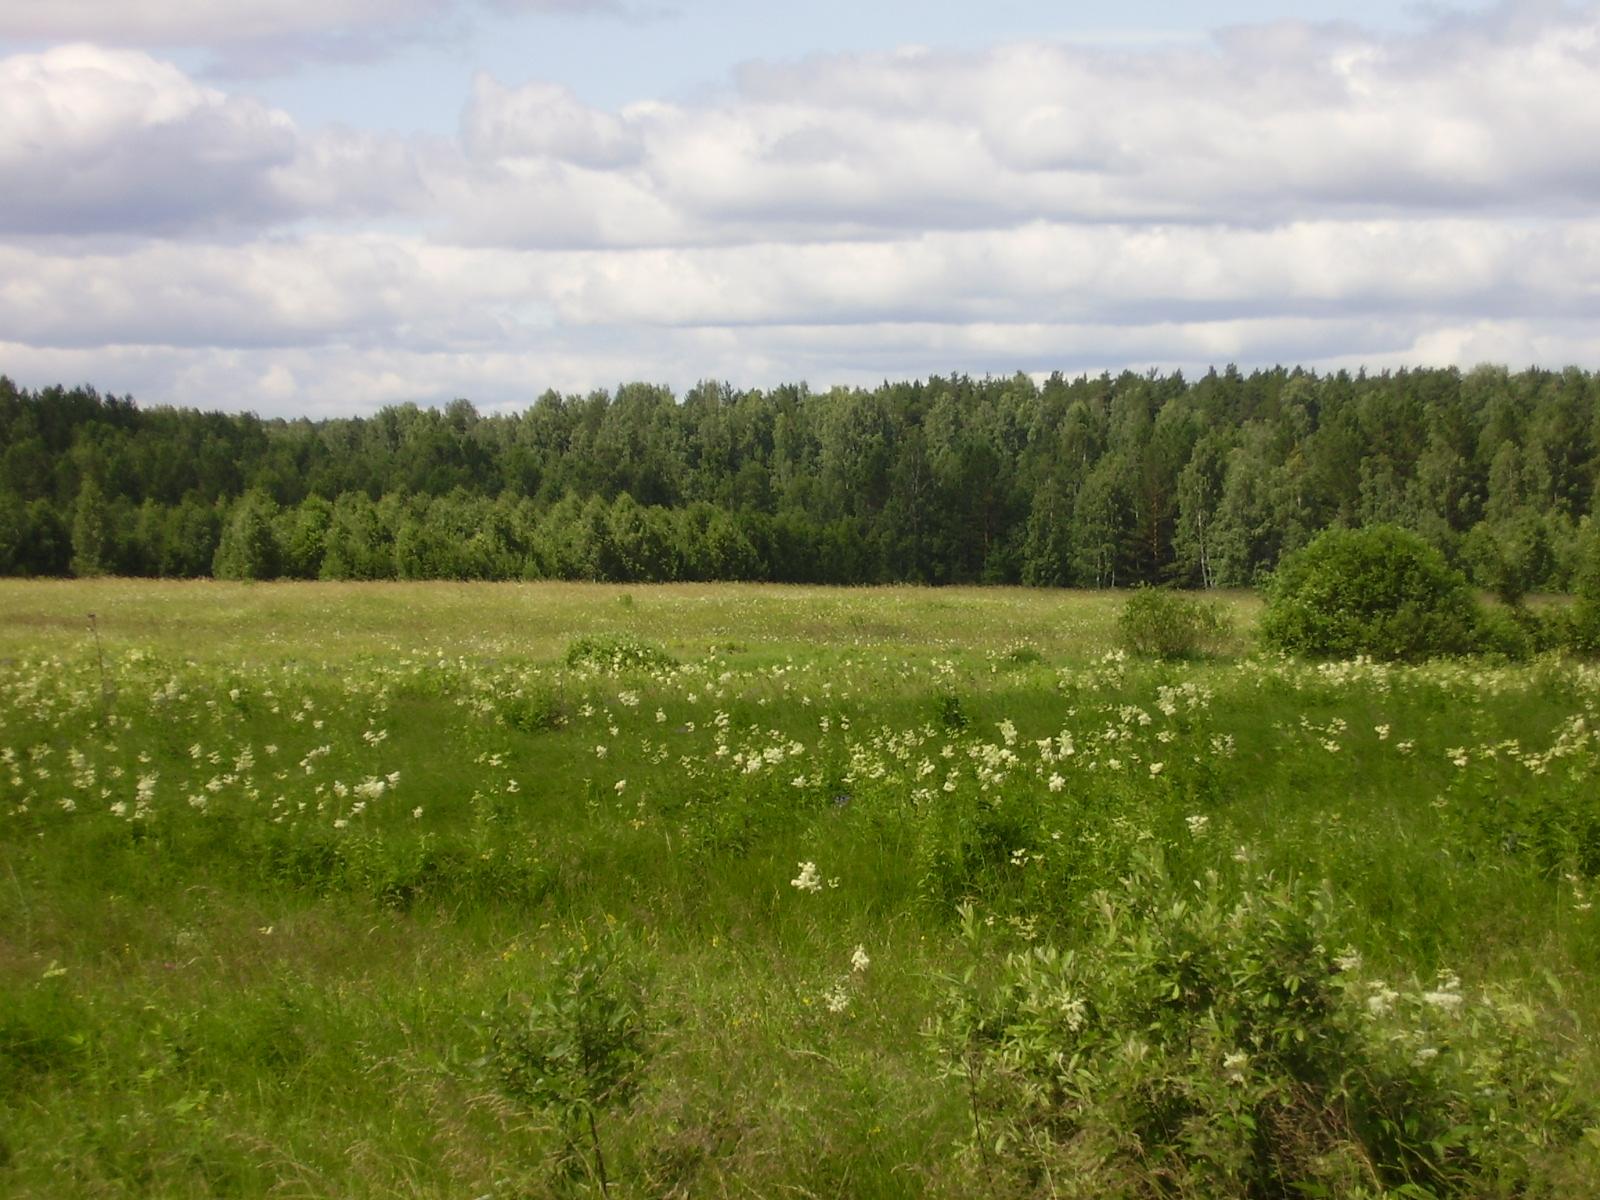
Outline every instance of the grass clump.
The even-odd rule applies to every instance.
[[[612,673],[661,670],[675,666],[677,661],[661,647],[625,634],[584,635],[571,642],[566,649],[564,662],[570,668],[587,668]]]
[[[32,984],[0,990],[0,1096],[15,1089],[19,1093],[27,1080],[53,1071],[71,1073],[86,1059],[88,1038],[84,1031],[89,1024],[88,1016],[59,979],[67,973],[53,962],[44,974],[49,977]]]
[[[1118,619],[1118,628],[1124,648],[1134,654],[1168,660],[1196,658],[1217,651],[1232,633],[1232,627],[1226,613],[1220,606],[1168,589],[1143,586],[1135,590],[1123,606]]]
[[[496,714],[501,723],[507,727],[525,733],[556,731],[566,725],[570,717],[569,708],[559,687],[551,684],[541,686],[520,688],[508,695],[497,697]]]
[[[1327,530],[1298,552],[1286,558],[1269,585],[1267,605],[1260,622],[1261,638],[1273,648],[1313,658],[1346,658],[1365,656],[1384,661],[1409,661],[1470,653],[1479,646],[1479,609],[1464,576],[1447,564],[1441,554],[1413,533],[1394,526]]]

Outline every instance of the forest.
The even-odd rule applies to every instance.
[[[1418,532],[1479,584],[1507,594],[1569,588],[1596,491],[1600,386],[1591,372],[1486,367],[1346,373],[1287,369],[1080,376],[945,377],[815,392],[803,385],[746,391],[707,381],[683,394],[637,382],[580,396],[548,391],[523,411],[482,415],[467,399],[436,409],[401,404],[365,417],[284,420],[140,404],[87,387],[26,390],[0,375],[0,575],[370,579],[751,580],[816,583],[1251,586],[1322,528],[1392,522]]]

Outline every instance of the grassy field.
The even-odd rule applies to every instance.
[[[789,654],[896,648],[912,654],[983,655],[1025,640],[1054,659],[1088,660],[1116,645],[1115,618],[1121,601],[1115,593],[1053,593],[1034,589],[818,588],[731,584],[617,585],[560,583],[244,583],[135,580],[45,581],[0,580],[0,657],[84,654],[90,612],[95,613],[107,650],[135,649],[204,663],[258,665],[293,659],[342,662],[366,656],[413,657],[424,654],[550,663],[578,636],[622,633],[653,641],[690,660],[728,649]],[[1247,612],[1254,602],[1241,593],[1232,602]]]
[[[0,1196],[685,1196],[1600,1195],[1600,924],[1589,900],[1600,865],[1600,668],[1579,662],[1314,665],[1263,657],[1253,649],[1254,598],[1228,596],[1238,635],[1219,657],[1166,665],[1118,652],[1119,595],[1030,591],[686,586],[172,583],[0,581]]]

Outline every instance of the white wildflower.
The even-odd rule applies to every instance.
[[[1448,1013],[1456,1013],[1463,1003],[1463,997],[1460,992],[1460,979],[1454,972],[1447,969],[1439,972],[1439,985],[1435,990],[1424,992],[1421,998],[1429,1006]]]
[[[1383,981],[1373,981],[1371,994],[1367,997],[1366,1004],[1369,1014],[1374,1017],[1381,1017],[1387,1015],[1393,1008],[1396,1001],[1399,997],[1399,993],[1393,989],[1389,988]]]
[[[811,892],[820,892],[823,886],[823,882],[815,863],[810,861],[799,863],[799,875],[790,881],[792,886],[802,891]]]
[[[1084,1022],[1087,1012],[1087,1003],[1082,997],[1063,992],[1057,999],[1057,1005],[1061,1012],[1069,1029],[1074,1032],[1080,1030]]]
[[[1244,1069],[1249,1065],[1249,1055],[1242,1051],[1235,1051],[1224,1056],[1223,1065],[1228,1077],[1233,1083],[1245,1083]]]

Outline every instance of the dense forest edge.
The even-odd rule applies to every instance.
[[[1591,372],[1487,367],[1346,374],[1287,369],[1066,377],[940,378],[814,393],[802,385],[756,391],[703,382],[678,399],[668,388],[635,383],[582,396],[547,392],[522,413],[482,415],[465,399],[438,410],[403,404],[365,418],[277,419],[140,405],[87,387],[26,390],[0,375],[0,574],[234,578],[716,580],[833,583],[1251,586],[1322,529],[1384,523],[1413,529],[1480,585],[1502,592],[1569,590],[1596,497],[1600,386]]]

